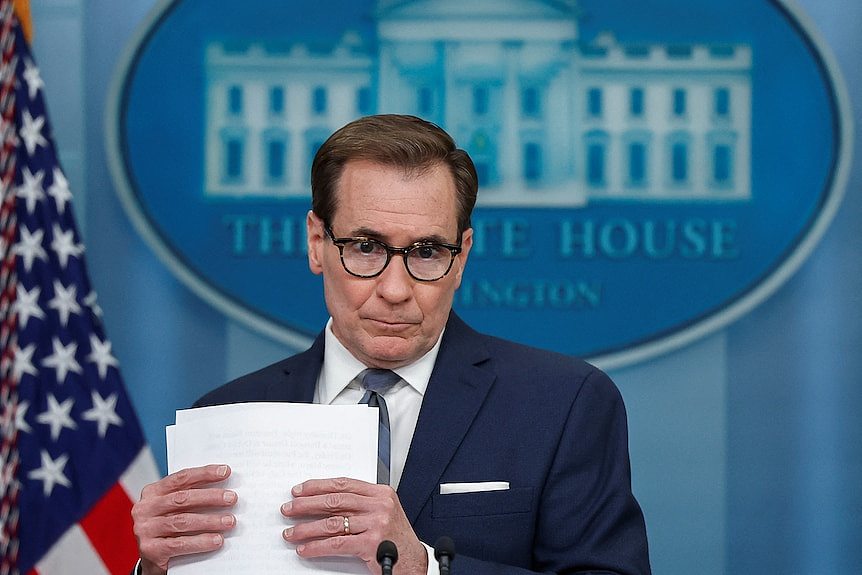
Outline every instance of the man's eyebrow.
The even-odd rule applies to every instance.
[[[353,230],[352,231],[349,237],[364,237],[381,241],[390,245],[394,245],[389,243],[383,234],[378,231],[371,228],[361,227]],[[415,239],[405,245],[412,245],[416,243],[438,243],[447,244],[451,243],[448,239],[438,234],[427,235]]]

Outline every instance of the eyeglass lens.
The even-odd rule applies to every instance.
[[[385,244],[372,240],[365,239],[345,242],[343,246],[342,259],[347,270],[351,273],[363,276],[372,276],[381,272],[386,266],[389,255]],[[418,279],[425,280],[431,280],[438,279],[447,273],[454,255],[447,247],[431,244],[423,244],[411,248],[407,253],[405,261],[409,272]]]

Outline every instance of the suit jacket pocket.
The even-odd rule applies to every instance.
[[[481,516],[513,514],[530,512],[532,506],[534,489],[530,487],[495,491],[445,494],[435,493],[432,497],[432,516],[436,518]]]

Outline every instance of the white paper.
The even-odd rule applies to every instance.
[[[238,503],[233,509],[238,524],[226,534],[224,547],[216,552],[174,559],[169,566],[169,575],[314,574],[345,573],[368,574],[365,564],[357,558],[329,558],[321,560],[303,560],[296,555],[294,545],[284,542],[281,533],[291,522],[280,514],[280,505],[291,499],[290,488],[308,479],[347,476],[370,482],[376,482],[378,411],[363,405],[326,405],[275,403],[245,403],[178,411],[176,424],[166,429],[169,472],[191,467],[216,463],[229,465],[232,473],[223,486],[238,492]]]

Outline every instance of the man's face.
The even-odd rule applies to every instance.
[[[309,263],[312,273],[323,274],[325,302],[333,320],[333,333],[354,356],[369,367],[394,368],[414,362],[433,347],[447,320],[455,291],[459,286],[472,241],[472,230],[468,229],[458,238],[456,191],[453,178],[445,166],[439,165],[418,175],[405,175],[404,170],[361,160],[346,163],[337,188],[337,208],[331,226],[335,237],[369,237],[396,247],[403,247],[422,240],[462,245],[463,251],[457,256],[449,273],[438,281],[420,282],[409,276],[401,255],[394,256],[382,274],[373,278],[358,278],[347,273],[341,264],[339,250],[325,234],[324,223],[311,211],[307,218]]]

